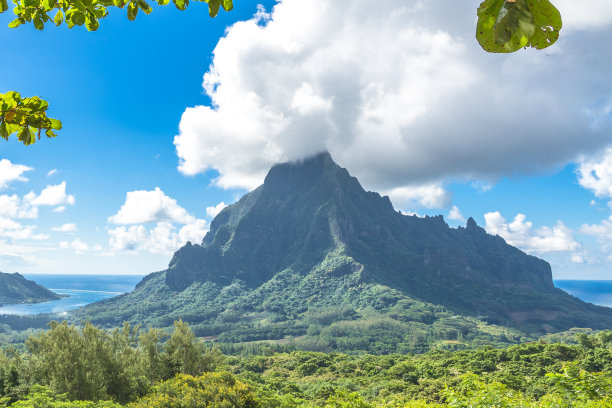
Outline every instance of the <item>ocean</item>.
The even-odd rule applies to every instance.
[[[26,274],[25,277],[42,285],[59,294],[69,295],[59,300],[33,304],[8,304],[0,307],[0,314],[11,314],[28,315],[42,313],[64,313],[82,306],[119,295],[125,293],[130,292],[143,277],[139,275],[60,275]],[[585,280],[554,280],[555,286],[585,301],[604,306],[612,307],[612,281],[608,280],[603,281]]]
[[[143,277],[139,275],[73,275],[23,274],[27,279],[32,280],[61,295],[69,295],[63,299],[34,304],[6,304],[0,307],[0,314],[29,315],[43,313],[63,313],[85,305],[132,291],[136,285]]]
[[[612,307],[612,280],[554,280],[555,286],[584,301],[603,306]]]

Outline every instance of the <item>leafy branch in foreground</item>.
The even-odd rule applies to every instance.
[[[12,91],[0,95],[0,136],[7,141],[10,135],[17,133],[18,139],[26,145],[33,144],[38,138],[39,140],[44,129],[46,137],[56,137],[54,130],[62,129],[62,124],[59,120],[48,117],[46,113],[48,106],[48,102],[36,96],[28,98],[22,98],[19,93]]]
[[[140,11],[148,15],[154,10],[146,0],[11,0],[15,5],[13,11],[17,18],[10,23],[9,27],[14,28],[31,21],[36,29],[43,30],[45,23],[51,21],[57,26],[65,22],[69,28],[85,25],[88,31],[96,31],[99,27],[99,19],[106,17],[109,13],[107,8],[116,7],[122,9],[127,6],[127,16],[130,21],[134,20]],[[215,17],[221,7],[226,11],[230,11],[233,7],[232,0],[195,0],[208,3],[210,17]],[[172,0],[178,10],[185,10],[189,4],[189,0]],[[8,9],[8,0],[0,0],[0,14]],[[161,6],[169,5],[170,0],[156,0],[157,4]]]
[[[150,14],[153,9],[146,0],[12,0],[14,5],[13,11],[17,18],[8,24],[11,29],[26,23],[32,23],[36,29],[43,30],[47,22],[52,21],[57,27],[65,22],[68,28],[85,25],[88,31],[96,31],[99,27],[99,19],[108,16],[108,7],[117,7],[121,9],[127,6],[127,17],[131,22],[135,19],[140,10],[146,14]],[[12,91],[0,95],[0,136],[6,140],[10,135],[17,133],[20,141],[27,145],[33,144],[40,137],[43,129],[48,137],[55,137],[53,130],[58,130],[62,128],[61,121],[45,116],[49,104],[38,97],[22,98],[19,93]],[[210,17],[215,17],[221,8],[229,12],[233,7],[232,0],[195,0],[208,3]],[[185,10],[189,4],[189,0],[173,0],[174,5],[180,10]],[[9,9],[8,0],[0,0],[0,14]],[[156,0],[159,6],[169,5],[170,0]]]
[[[555,43],[559,37],[559,33],[562,27],[562,20],[559,11],[547,0],[484,0],[477,10],[478,18],[476,37],[483,50],[494,53],[509,53],[514,52],[524,47],[532,47],[538,49],[544,49]]]

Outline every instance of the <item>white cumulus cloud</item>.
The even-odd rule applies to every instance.
[[[197,220],[196,222],[186,225],[179,229],[171,223],[167,222],[158,222],[154,228],[148,229],[142,225],[121,226],[108,231],[109,235],[109,246],[112,251],[147,251],[152,253],[167,254],[174,252],[188,241],[196,243],[200,243],[207,231],[205,220]]]
[[[582,233],[594,236],[600,240],[603,245],[603,250],[608,250],[612,249],[612,216],[610,216],[609,219],[604,219],[598,224],[590,224],[592,225],[585,224],[580,228]]]
[[[183,208],[177,204],[176,200],[166,195],[157,187],[152,191],[140,190],[127,193],[125,202],[117,213],[109,218],[109,222],[116,224],[138,224],[150,222],[157,222],[161,221],[176,222],[185,224],[193,222],[196,219]]]
[[[26,172],[34,169],[24,165],[17,164],[13,164],[10,160],[6,159],[0,159],[0,189],[6,188],[11,182],[16,181],[27,181],[28,179],[22,175]]]
[[[37,226],[31,225],[25,226],[18,222],[9,218],[0,217],[0,237],[7,239],[11,241],[20,240],[30,239],[37,240],[42,240],[47,239],[50,237],[45,234],[35,234],[34,232]]]
[[[463,223],[467,222],[465,218],[458,207],[454,205],[449,212],[447,218],[450,220],[458,221]]]
[[[65,232],[72,233],[77,231],[77,225],[74,223],[66,223],[58,227],[53,227],[52,230],[54,231],[61,232]]]
[[[439,184],[427,184],[429,185],[409,186],[398,187],[388,191],[383,192],[384,195],[388,195],[395,206],[401,209],[422,208],[445,208],[451,203],[452,195]]]
[[[120,226],[108,230],[109,240],[109,247],[111,251],[147,251],[152,253],[167,254],[177,250],[188,241],[200,243],[208,229],[206,221],[190,214],[172,198],[167,196],[159,187],[152,191],[135,191],[127,193],[125,202],[116,214],[108,218],[109,222]],[[154,226],[144,225],[154,223]]]
[[[0,216],[11,218],[38,218],[38,208],[31,205],[31,199],[36,196],[34,193],[28,193],[25,197],[21,197],[15,194],[11,195],[0,195]]]
[[[228,205],[223,202],[223,201],[214,206],[210,206],[206,207],[206,215],[212,218],[214,218]]]
[[[554,3],[561,13],[563,21],[563,28],[562,35],[566,34],[568,30],[591,30],[604,29],[612,24],[612,3],[608,0],[590,0],[586,1],[564,0],[556,0]]]
[[[589,18],[600,19],[597,30],[574,30],[548,51],[525,50],[509,55],[487,55],[474,40],[476,0],[465,2],[402,0],[380,0],[374,7],[370,1],[356,0],[351,2],[282,0],[270,12],[261,11],[251,20],[234,24],[216,46],[211,66],[205,74],[203,85],[213,105],[186,108],[174,141],[180,161],[179,171],[191,175],[213,169],[220,172],[215,184],[224,188],[240,187],[250,189],[261,183],[268,169],[275,162],[298,159],[326,149],[370,190],[384,191],[443,183],[450,180],[484,180],[487,184],[508,173],[529,173],[563,165],[582,153],[589,154],[607,144],[612,127],[609,109],[612,99],[606,87],[599,86],[609,80],[612,52],[601,46],[594,52],[583,44],[601,42],[602,35],[610,34],[608,0],[594,0],[596,7],[569,0],[559,2],[569,24],[582,29]],[[440,199],[410,200],[420,206],[437,206]]]
[[[485,229],[489,234],[498,235],[505,239],[509,244],[517,247],[528,253],[541,253],[563,251],[575,251],[580,249],[581,245],[574,239],[572,231],[568,228],[560,221],[552,228],[547,226],[534,230],[532,222],[526,220],[526,215],[518,213],[512,222],[508,223],[504,217],[498,212],[489,212],[484,215],[486,223]]]
[[[610,199],[612,196],[612,148],[608,147],[598,154],[588,157],[582,157],[579,161],[577,171],[578,181],[581,186],[593,192],[597,197]]]
[[[87,243],[83,241],[79,238],[77,238],[70,242],[68,241],[63,241],[59,242],[59,247],[63,249],[72,249],[74,250],[76,254],[82,254],[88,251],[89,251],[90,247]]]
[[[74,196],[66,193],[66,182],[64,181],[57,185],[49,185],[41,191],[40,195],[29,198],[30,204],[34,206],[40,206],[44,205],[47,206],[70,205],[74,204],[75,200]]]

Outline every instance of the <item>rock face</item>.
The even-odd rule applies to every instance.
[[[47,301],[60,299],[59,295],[32,281],[28,280],[18,273],[9,274],[0,272],[0,304],[33,303],[38,303]]]
[[[212,222],[210,230],[200,245],[189,243],[175,253],[167,270],[145,278],[133,293],[112,301],[125,313],[120,318],[135,320],[146,317],[145,304],[152,304],[154,296],[166,302],[166,309],[149,309],[149,314],[165,324],[168,316],[181,317],[180,310],[188,311],[193,321],[209,321],[232,311],[240,315],[248,312],[273,313],[276,319],[298,318],[317,308],[344,305],[358,311],[373,308],[383,314],[405,301],[441,306],[457,315],[477,317],[485,322],[514,327],[528,333],[565,330],[574,327],[612,328],[612,310],[587,304],[554,287],[550,265],[507,244],[501,237],[489,235],[470,217],[465,228],[450,229],[441,216],[421,218],[403,215],[394,210],[389,199],[363,189],[357,179],[336,164],[327,152],[298,163],[285,163],[274,166],[261,186],[221,212]],[[84,313],[95,320],[107,303],[86,308]],[[382,302],[374,287],[394,292],[393,299]],[[192,299],[190,307],[179,302],[180,297]]]
[[[490,236],[470,218],[466,228],[450,229],[441,216],[421,218],[403,215],[394,210],[388,198],[364,190],[356,179],[334,162],[328,152],[297,164],[280,164],[271,169],[263,185],[232,206],[227,207],[214,219],[202,245],[186,245],[175,254],[166,273],[166,285],[180,292],[196,281],[210,281],[227,286],[237,279],[254,288],[266,282],[279,272],[289,269],[305,275],[335,250],[354,259],[353,265],[332,272],[337,275],[361,269],[361,279],[400,289],[411,296],[432,303],[444,305],[460,312],[491,316],[502,319],[517,311],[517,296],[539,296],[543,294],[559,294],[554,287],[549,264],[506,244],[502,238]],[[491,310],[491,302],[501,307]],[[540,308],[552,307],[544,304]]]

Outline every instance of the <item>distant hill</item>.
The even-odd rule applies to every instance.
[[[0,304],[33,303],[38,303],[53,300],[57,300],[61,298],[59,295],[32,281],[28,280],[19,273],[4,273],[0,272]]]
[[[470,218],[465,228],[450,229],[441,216],[421,218],[403,215],[394,210],[389,199],[363,189],[357,180],[324,153],[298,163],[285,163],[274,166],[261,186],[221,212],[214,220],[201,245],[188,243],[174,254],[167,270],[147,275],[132,293],[90,305],[76,312],[76,319],[88,318],[94,323],[116,325],[125,320],[166,327],[179,318],[188,321],[199,335],[225,342],[268,340],[291,342],[308,349],[382,352],[426,350],[430,347],[458,348],[481,344],[508,344],[542,334],[566,330],[573,327],[612,328],[612,309],[587,304],[554,287],[550,265],[507,244],[501,237],[489,235]]]

